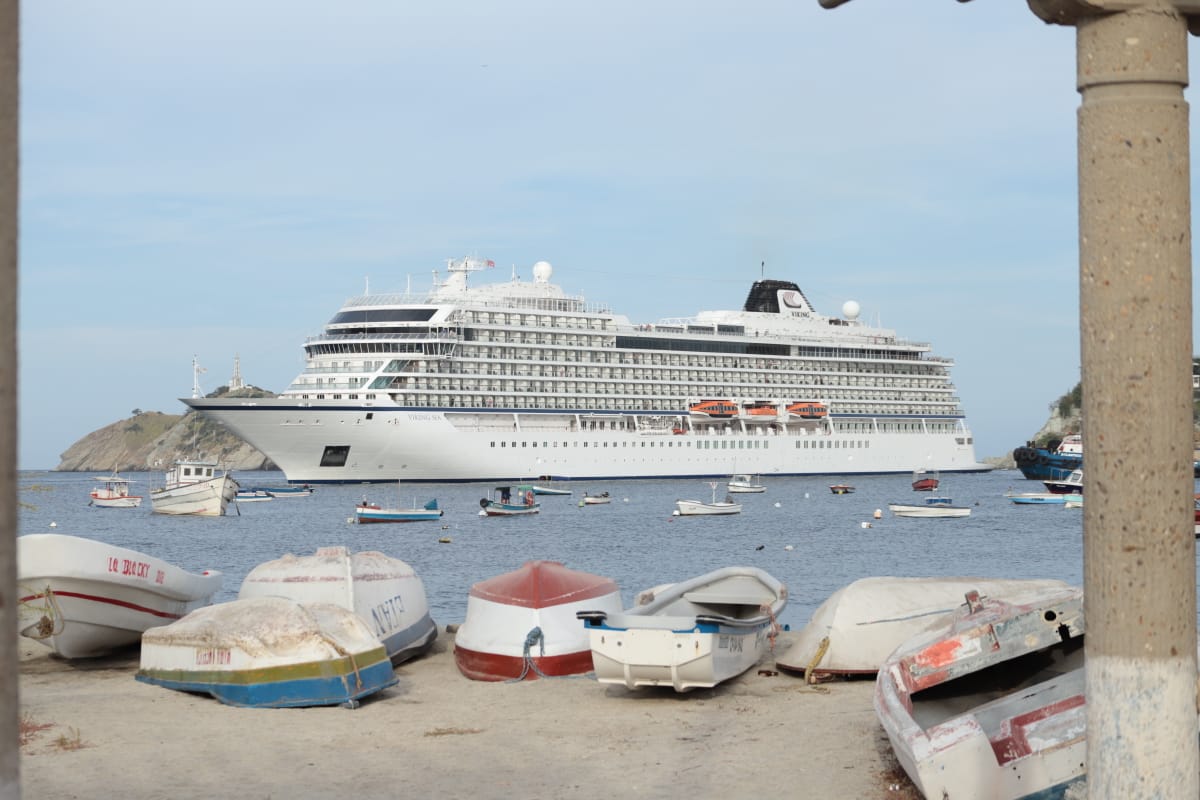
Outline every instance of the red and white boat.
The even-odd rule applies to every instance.
[[[587,673],[593,668],[590,638],[576,612],[582,610],[601,610],[616,614],[622,609],[619,587],[612,579],[570,569],[556,561],[531,561],[516,570],[473,584],[469,594],[465,620],[456,633],[454,653],[459,670],[468,678],[486,681],[502,681]]]
[[[99,476],[93,479],[103,483],[91,490],[89,505],[101,508],[132,508],[140,506],[143,497],[131,494],[130,479],[123,478],[115,472],[109,476]]]
[[[23,636],[40,641],[65,658],[95,657],[138,642],[145,630],[174,622],[200,606],[206,605],[222,585],[222,573],[212,570],[194,574],[147,554],[85,538],[59,534],[33,534],[17,537],[18,581],[18,630]]]
[[[912,489],[915,491],[934,491],[939,487],[940,481],[936,474],[932,475],[927,474],[924,469],[916,469],[913,474]]]

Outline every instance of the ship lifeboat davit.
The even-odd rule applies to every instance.
[[[590,639],[583,622],[576,618],[576,611],[601,610],[616,614],[622,609],[619,587],[612,579],[570,569],[555,561],[531,561],[516,570],[473,584],[469,594],[465,618],[456,635],[454,650],[456,663],[461,673],[472,680],[499,681],[588,673],[593,669]]]

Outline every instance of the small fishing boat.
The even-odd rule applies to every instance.
[[[1042,481],[1048,492],[1062,494],[1083,494],[1083,473],[1082,469],[1074,469],[1066,478],[1058,479],[1048,479]]]
[[[422,506],[416,506],[415,501],[413,507],[403,508],[383,508],[379,505],[368,501],[364,498],[355,508],[355,521],[360,524],[381,523],[393,523],[437,520],[442,517],[444,512],[439,508],[437,499],[431,499]]]
[[[918,504],[907,504],[893,503],[888,506],[889,510],[898,517],[933,518],[959,518],[969,516],[971,512],[971,508],[964,506],[955,506],[950,498],[938,496],[926,497],[924,503]]]
[[[734,566],[721,569],[674,584],[668,584],[640,594],[636,605],[626,610],[586,609],[578,612],[588,631],[596,678],[600,683],[619,684],[629,688],[671,686],[678,692],[710,687],[741,674],[756,664],[773,645],[780,628],[777,619],[787,604],[787,589],[781,582],[759,568]]]
[[[531,485],[521,485],[516,487],[515,494],[509,486],[496,487],[493,497],[484,497],[479,501],[481,509],[479,516],[512,516],[534,514],[540,512],[540,505],[535,498],[535,494]]]
[[[913,474],[913,478],[911,486],[914,491],[935,491],[939,486],[940,481],[936,474],[932,475],[928,475],[924,469],[916,469]]]
[[[585,493],[581,500],[581,505],[598,505],[611,503],[611,498],[609,492],[604,492],[598,495],[590,495],[585,492]]]
[[[102,483],[91,490],[89,505],[101,508],[129,508],[140,507],[143,497],[131,494],[131,484],[133,480],[121,477],[116,470],[109,476],[99,476],[92,479]]]
[[[304,604],[278,595],[235,600],[198,609],[177,622],[147,631],[143,636],[137,680],[175,690],[207,694],[228,705],[259,708],[302,707],[336,705],[356,707],[361,699],[398,683],[384,647],[357,614],[339,605],[323,603]]]
[[[854,493],[855,487],[851,485],[843,484],[834,484],[829,487],[833,494],[841,495]]]
[[[312,495],[314,490],[311,486],[307,484],[301,485],[277,486],[255,487],[251,491],[263,491],[269,493],[272,497],[280,499],[287,498],[306,497]]]
[[[874,709],[900,764],[924,797],[993,800],[1063,797],[1086,780],[1086,718],[1083,593],[1078,587],[1041,589],[1003,599],[987,598],[972,590],[965,595],[967,601],[940,625],[934,626],[906,641],[883,662],[875,682]]]
[[[1005,495],[1013,504],[1026,505],[1060,505],[1065,504],[1068,498],[1077,498],[1082,496],[1047,492],[1009,492]]]
[[[223,575],[215,569],[193,574],[153,556],[86,538],[60,534],[28,534],[17,537],[18,627],[20,634],[45,644],[61,656],[71,659],[99,656],[138,642],[145,630],[175,621],[208,601],[220,590]]]
[[[252,502],[269,501],[273,499],[273,495],[263,489],[238,489],[235,495],[235,501],[239,503]]]
[[[396,665],[425,651],[437,637],[437,627],[430,616],[424,584],[408,563],[375,551],[350,552],[344,545],[319,548],[312,556],[289,555],[255,566],[241,583],[238,599],[268,596],[286,597],[301,603],[331,603],[340,605],[358,614],[384,646],[391,661]]]
[[[727,490],[732,493],[761,493],[765,492],[766,488],[760,481],[757,476],[752,476],[748,474],[736,474],[731,477],[727,483]]]
[[[560,496],[567,496],[572,494],[572,490],[558,487],[541,484],[532,484],[531,488],[535,495]]]
[[[776,666],[784,670],[802,673],[812,682],[828,676],[873,676],[892,652],[915,634],[950,617],[958,610],[966,593],[975,590],[985,597],[1001,599],[1037,590],[1067,589],[1070,585],[1056,580],[1025,580],[982,578],[898,577],[883,576],[859,579],[835,591],[816,610],[785,653],[776,658]]]
[[[465,618],[456,635],[454,649],[455,661],[462,674],[471,679],[485,681],[517,680],[586,673],[592,670],[592,653],[588,635],[575,613],[586,608],[617,612],[622,607],[619,589],[613,579],[570,569],[557,561],[530,561],[517,570],[475,583],[470,589]]]
[[[734,501],[731,496],[727,496],[723,501],[716,501],[715,494],[717,482],[709,482],[712,490],[712,501],[707,503],[701,501],[680,499],[676,501],[675,516],[695,516],[736,514],[742,512],[742,505]]]
[[[196,460],[180,460],[165,474],[164,486],[150,490],[152,513],[176,515],[217,516],[224,515],[229,502],[234,499],[239,488],[238,483],[225,471],[220,470],[215,462]]]

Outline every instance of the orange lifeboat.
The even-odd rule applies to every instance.
[[[691,414],[716,418],[731,418],[736,416],[739,408],[731,401],[706,399],[692,404],[689,408]]]
[[[798,417],[804,419],[821,419],[826,417],[828,412],[827,406],[823,403],[807,401],[790,404],[787,408],[789,415]]]
[[[775,406],[771,405],[752,405],[745,408],[744,412],[747,417],[761,419],[767,418],[774,419],[777,415],[777,410]]]

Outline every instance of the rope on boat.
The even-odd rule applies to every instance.
[[[805,671],[805,679],[807,683],[811,685],[817,683],[817,678],[814,672],[816,666],[823,658],[827,651],[830,644],[829,636],[822,638],[812,659],[810,659]]]
[[[41,612],[42,616],[37,623],[35,636],[30,634],[29,638],[44,639],[62,633],[65,626],[65,618],[58,604],[54,593],[48,583],[44,590],[39,591],[22,585],[18,587],[20,594],[27,594],[28,598],[19,600],[20,605]],[[36,604],[31,601],[45,598],[46,604]]]
[[[521,674],[505,682],[518,682],[524,680],[531,669],[538,677],[545,678],[549,677],[541,672],[531,654],[531,649],[535,643],[539,646],[539,657],[545,657],[545,646],[544,635],[540,627],[536,626],[526,635],[523,645],[523,660]]]

